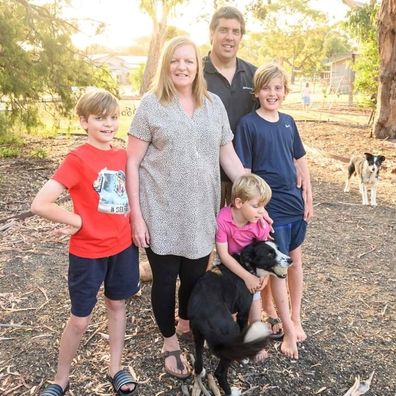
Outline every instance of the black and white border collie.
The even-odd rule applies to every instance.
[[[381,155],[373,155],[369,153],[364,153],[364,155],[357,155],[352,157],[348,166],[348,174],[344,190],[344,192],[350,192],[350,180],[353,175],[357,175],[359,182],[359,190],[362,195],[362,205],[368,205],[368,187],[371,191],[371,198],[370,202],[371,206],[377,206],[376,198],[377,186],[379,179],[379,171],[383,162],[386,158]]]
[[[253,357],[264,348],[267,343],[270,331],[264,323],[258,322],[248,325],[248,316],[253,296],[246,287],[244,281],[222,264],[220,264],[203,275],[195,285],[189,300],[188,313],[195,344],[195,375],[201,375],[203,370],[203,349],[205,339],[211,351],[221,359],[215,371],[215,376],[226,395],[232,395],[227,378],[228,369],[232,361]],[[244,249],[241,254],[234,256],[245,269],[258,276],[272,275],[281,278],[286,278],[288,268],[292,262],[290,257],[280,252],[274,242],[257,241]],[[237,312],[237,319],[235,323],[232,314]]]

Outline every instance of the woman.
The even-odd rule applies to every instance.
[[[201,60],[197,47],[189,38],[177,37],[170,41],[163,50],[151,91],[142,98],[129,131],[127,180],[132,217],[133,238],[136,245],[145,248],[153,274],[152,295],[152,305],[155,318],[164,340],[162,350],[165,360],[165,372],[179,378],[187,378],[191,373],[187,362],[181,353],[174,323],[176,280],[180,277],[178,331],[186,331],[189,327],[187,312],[188,299],[195,282],[206,270],[209,256],[213,248],[216,224],[216,217],[220,200],[220,179],[219,162],[231,181],[245,172],[232,144],[232,134],[225,109],[220,99],[207,91],[203,75]]]

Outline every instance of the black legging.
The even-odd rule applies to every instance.
[[[188,319],[187,308],[188,302],[192,289],[196,282],[206,271],[209,259],[209,255],[198,259],[189,259],[184,257],[172,255],[158,255],[147,247],[146,252],[152,270],[153,276],[151,295],[151,301],[154,314],[156,321],[161,333],[165,337],[172,337],[175,333],[175,306],[176,284],[178,275],[180,279],[180,286],[178,291],[179,311],[179,317],[183,319]]]

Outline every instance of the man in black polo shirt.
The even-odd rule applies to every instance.
[[[242,13],[234,7],[226,6],[217,10],[213,15],[210,24],[210,37],[212,48],[208,55],[203,59],[204,63],[204,75],[210,92],[214,93],[220,97],[226,109],[230,123],[231,128],[234,134],[238,123],[241,117],[253,110],[255,106],[255,100],[252,94],[252,87],[253,75],[256,70],[255,66],[237,57],[240,42],[245,31],[245,22]],[[231,191],[231,182],[222,170],[221,175],[222,184],[221,193],[221,207],[230,203]]]

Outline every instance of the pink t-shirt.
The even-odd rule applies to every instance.
[[[248,223],[244,226],[240,227],[233,222],[231,207],[228,206],[221,209],[217,217],[217,221],[216,242],[221,243],[228,243],[228,251],[231,255],[235,253],[239,253],[247,246],[255,240],[267,240],[271,231],[269,224],[265,222],[259,221],[256,223]]]

